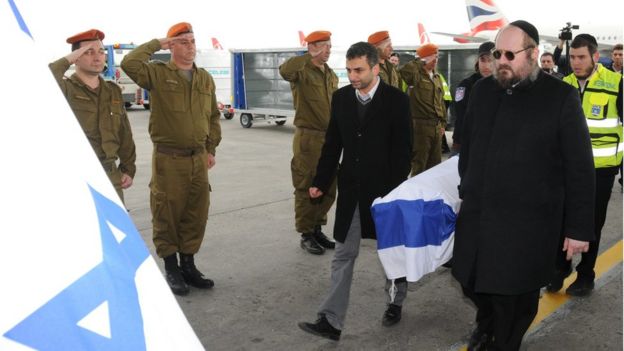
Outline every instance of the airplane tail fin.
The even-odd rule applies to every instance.
[[[498,30],[509,23],[502,12],[493,0],[466,0],[466,5],[467,13],[470,24],[471,34],[474,35],[482,31],[493,31]]]
[[[221,44],[220,43],[217,38],[213,37],[211,38],[212,42],[213,48],[217,50],[223,50],[223,48]]]
[[[305,41],[305,37],[304,33],[300,30],[298,32],[300,46],[302,47],[306,47],[307,46],[307,42]]]
[[[428,34],[423,24],[419,22],[418,24],[418,28],[420,44],[423,45],[431,42]]]

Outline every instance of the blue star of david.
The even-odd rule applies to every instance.
[[[17,342],[39,350],[144,350],[146,346],[143,328],[143,323],[135,281],[135,275],[138,268],[147,258],[149,254],[127,211],[89,186],[96,207],[103,252],[103,261],[59,293],[6,333],[4,336]],[[110,339],[76,325],[80,320],[108,300],[110,323]],[[119,244],[108,224],[110,223],[123,232],[126,236]]]

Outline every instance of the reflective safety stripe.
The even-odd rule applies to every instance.
[[[620,143],[617,147],[595,148],[592,149],[593,155],[595,157],[604,157],[615,156],[617,152],[618,153],[622,153],[622,151],[624,147],[624,143]]]
[[[590,119],[586,118],[588,127],[593,128],[607,128],[618,127],[619,123],[618,119],[616,118],[608,118],[599,120],[591,119]]]

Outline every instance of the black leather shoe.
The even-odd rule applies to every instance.
[[[329,239],[321,230],[320,225],[315,231],[313,234],[314,238],[319,245],[326,249],[334,249],[335,247],[335,242]]]
[[[578,277],[566,290],[566,294],[570,295],[575,296],[581,297],[589,295],[594,288],[594,283],[593,279],[586,278],[582,277]]]
[[[180,254],[181,272],[185,282],[190,285],[202,289],[208,289],[214,287],[214,281],[205,277],[196,267],[194,263],[193,255],[185,254]]]
[[[389,304],[387,309],[384,313],[382,320],[382,325],[386,327],[389,327],[394,325],[398,323],[401,319],[402,310],[402,306],[400,306],[393,304]]]
[[[491,335],[484,331],[476,328],[470,337],[467,348],[468,351],[486,351],[491,342]]]
[[[300,245],[302,249],[306,250],[309,253],[317,255],[322,255],[325,251],[325,250],[315,239],[313,233],[308,233],[306,234],[302,234],[301,239]]]
[[[189,294],[189,288],[184,279],[179,269],[173,269],[169,270],[166,270],[166,280],[170,288],[175,295],[183,296]]]
[[[341,334],[341,330],[334,328],[327,320],[325,316],[321,316],[315,323],[301,322],[298,323],[298,326],[303,330],[314,335],[315,335],[332,340],[339,341]]]
[[[547,291],[553,293],[557,292],[562,288],[564,281],[572,272],[572,268],[570,267],[565,271],[557,271],[546,288]]]

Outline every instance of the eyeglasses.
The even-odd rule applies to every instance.
[[[504,55],[507,60],[512,62],[515,58],[516,54],[534,48],[534,46],[529,46],[529,47],[513,52],[512,51],[500,50],[492,50],[492,54],[495,59],[498,60]]]

